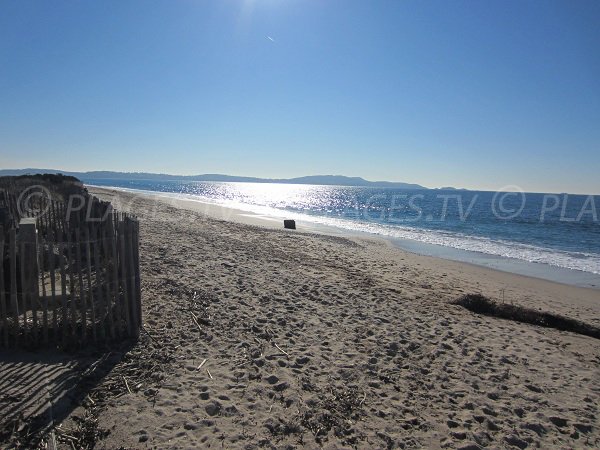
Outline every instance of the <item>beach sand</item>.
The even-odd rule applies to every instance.
[[[600,291],[569,286],[405,252],[382,239],[338,236],[304,229],[283,230],[280,222],[193,202],[93,188],[92,193],[140,216],[143,309],[146,332],[137,347],[149,354],[158,350],[169,353],[171,362],[153,367],[156,382],[137,384],[133,374],[129,381],[132,393],[108,399],[98,415],[98,426],[110,433],[96,444],[97,448],[462,448],[600,448],[600,340],[576,334],[478,315],[449,303],[465,293],[481,293],[493,299],[548,311],[600,325]]]

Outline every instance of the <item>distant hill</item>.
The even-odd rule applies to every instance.
[[[87,183],[91,183],[95,180],[105,180],[109,179],[120,180],[143,180],[202,181],[235,182],[273,183],[296,184],[307,184],[376,187],[392,187],[402,189],[428,189],[417,184],[399,182],[377,181],[369,181],[359,177],[350,177],[339,175],[316,175],[285,179],[270,179],[251,177],[243,177],[218,174],[203,174],[190,176],[136,172],[91,171],[87,172],[73,172],[48,169],[27,168],[25,169],[0,169],[0,176],[33,174],[40,173],[59,174],[73,176]]]

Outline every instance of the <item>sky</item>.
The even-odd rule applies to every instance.
[[[317,174],[339,174],[375,180],[414,182],[430,187],[450,186],[496,190],[510,185],[536,192],[600,193],[600,1],[514,1],[302,0],[60,1],[0,0],[0,168],[36,167],[78,171],[93,170],[140,171],[180,174],[216,173],[281,178]]]

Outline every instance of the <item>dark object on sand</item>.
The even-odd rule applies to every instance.
[[[467,294],[452,302],[465,308],[475,313],[531,324],[544,327],[557,329],[563,331],[567,331],[600,339],[600,328],[584,322],[559,315],[527,308],[521,306],[496,302],[479,294]]]
[[[284,220],[284,228],[289,229],[296,229],[296,227],[295,220]]]

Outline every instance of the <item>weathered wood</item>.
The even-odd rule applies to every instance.
[[[19,259],[21,284],[20,303],[22,312],[23,328],[23,335],[27,340],[28,332],[28,318],[27,320],[28,303],[27,305],[28,298],[27,265],[27,261],[25,257],[26,251],[26,242],[19,242]]]
[[[13,211],[14,221],[13,226],[17,226],[15,225],[18,224],[18,220],[21,218],[20,215],[19,209],[17,206],[17,200],[16,195],[12,194],[10,197],[11,205],[12,213]]]
[[[130,301],[131,317],[133,336],[139,336],[139,325],[137,301],[137,294],[135,277],[134,256],[134,239],[133,222],[130,218],[125,221],[126,237],[127,259],[128,261],[129,275],[128,279],[130,287]]]
[[[67,253],[65,247],[65,234],[60,230],[61,242],[57,243],[59,254],[59,268],[61,280],[61,305],[62,315],[61,313],[63,336],[63,342],[66,342],[68,336],[69,326],[67,298],[67,293],[66,289],[67,283],[67,277],[65,267],[65,258]]]
[[[55,207],[55,202],[54,200],[50,200],[49,208],[48,213],[49,230],[55,231],[56,226]]]
[[[104,222],[102,227],[99,228],[100,259],[104,279],[103,286],[104,305],[106,309],[107,331],[114,339],[114,327],[111,331],[112,321],[112,312],[111,289],[110,282],[111,282],[109,262],[110,262],[108,234],[108,222]]]
[[[44,344],[48,344],[48,299],[46,291],[45,279],[44,260],[45,245],[43,243],[40,243],[39,262],[39,270],[42,287],[42,296],[43,300],[42,307],[42,336]]]
[[[87,284],[88,302],[90,309],[90,318],[92,326],[92,338],[95,343],[97,341],[96,320],[95,308],[94,301],[92,281],[91,258],[92,258],[90,240],[90,236],[88,224],[84,227],[86,244],[85,248],[86,256],[86,263],[87,272],[86,270]]]
[[[106,310],[104,302],[102,289],[104,280],[102,268],[100,262],[100,236],[101,238],[100,228],[92,227],[92,231],[93,241],[92,250],[94,257],[96,291],[96,295],[98,306],[98,316],[99,318],[97,326],[100,335],[99,339],[104,340],[106,333]]]
[[[142,316],[142,304],[141,287],[140,270],[139,247],[140,240],[139,235],[139,221],[135,220],[133,223],[134,235],[133,245],[134,253],[135,282],[135,287],[137,307],[138,323],[138,333],[141,328],[143,323]]]
[[[2,332],[4,348],[9,346],[8,331],[8,323],[6,303],[6,296],[5,291],[6,289],[4,277],[4,231],[0,226],[0,312],[2,323]]]
[[[52,322],[54,333],[54,337],[58,335],[57,305],[56,293],[56,289],[55,256],[54,250],[55,240],[55,230],[52,228],[49,235],[49,260],[50,282],[51,293],[52,311]]]
[[[21,221],[19,233],[24,240],[25,245],[25,252],[22,256],[25,263],[27,285],[23,287],[22,291],[27,295],[29,301],[29,305],[31,309],[31,331],[34,344],[38,345],[38,312],[39,296],[38,239],[38,232],[36,226],[36,220],[31,218],[26,221]],[[32,216],[34,211],[32,208],[31,214]]]
[[[113,316],[112,288],[111,281],[110,262],[111,262],[109,246],[110,232],[110,220],[106,220],[104,230],[100,233],[104,259],[102,259],[105,279],[105,301],[106,315],[108,322],[108,326],[111,339],[115,339],[115,328]]]
[[[13,318],[13,332],[15,345],[18,345],[19,337],[19,315],[18,292],[17,280],[16,253],[16,232],[15,228],[12,228],[9,233],[9,250],[10,272],[11,298],[11,306]]]
[[[130,312],[130,302],[128,288],[127,266],[126,255],[127,255],[125,245],[125,225],[124,221],[119,221],[119,235],[120,251],[119,258],[121,273],[121,281],[123,297],[123,307],[128,337],[133,336],[133,329]]]
[[[53,203],[52,211],[53,209],[52,215],[53,213],[53,221],[54,223],[53,228],[56,232],[61,231],[62,221],[60,217],[59,202],[55,201]]]
[[[73,338],[75,337],[77,327],[76,306],[76,295],[75,282],[74,278],[75,276],[73,268],[75,259],[74,250],[72,247],[72,242],[69,231],[66,233],[67,241],[67,263],[69,279],[70,317],[70,333]]]
[[[48,229],[49,229],[49,212],[47,209],[47,201],[45,200],[43,201],[42,210],[41,208],[42,213],[40,216],[40,220],[42,228],[43,233],[46,234]]]
[[[80,229],[76,227],[75,232],[75,243],[74,243],[76,251],[76,266],[79,289],[79,300],[81,324],[81,343],[85,344],[87,340],[87,299],[85,293],[83,282],[83,269],[81,249],[81,244],[82,246]]]
[[[56,204],[57,208],[56,211],[56,215],[58,224],[58,228],[59,228],[61,232],[65,233],[65,215],[63,211],[63,203],[60,202]]]
[[[6,346],[17,345],[23,335],[29,342],[37,343],[38,334],[45,344],[62,334],[63,344],[68,344],[69,340],[82,344],[92,336],[95,342],[125,336],[138,337],[142,321],[141,288],[139,266],[139,222],[131,214],[111,210],[110,205],[88,196],[83,206],[67,217],[67,205],[52,199],[35,199],[22,214],[30,217],[32,212],[44,211],[43,215],[19,221],[21,213],[17,204],[17,196],[5,191],[0,191],[0,200],[4,198],[8,216],[4,223],[18,225],[29,222],[29,231],[26,226],[9,232],[0,230],[0,345]],[[5,276],[6,267],[10,265],[10,277]]]
[[[120,300],[119,289],[118,260],[118,255],[116,242],[117,238],[116,231],[113,228],[110,241],[111,249],[111,254],[112,278],[112,285],[114,297],[115,325],[117,336],[121,337],[123,329],[122,316],[122,304]],[[114,222],[112,224],[114,227]]]

